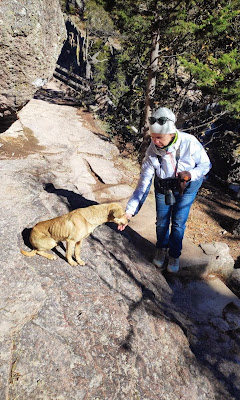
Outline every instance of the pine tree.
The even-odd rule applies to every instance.
[[[196,115],[205,118],[206,104],[219,103],[224,111],[234,113],[237,117],[240,111],[239,104],[239,55],[238,42],[239,21],[238,0],[209,1],[205,0],[195,1],[191,0],[166,2],[154,0],[139,1],[120,0],[116,1],[104,0],[97,0],[108,12],[122,35],[122,50],[118,60],[118,66],[124,73],[126,86],[130,89],[119,99],[114,116],[117,127],[121,129],[123,135],[129,135],[130,141],[132,134],[128,126],[139,124],[139,133],[142,126],[146,126],[146,120],[147,112],[143,113],[146,97],[147,79],[151,81],[150,74],[156,79],[156,89],[151,91],[151,100],[145,109],[153,106],[164,105],[173,109],[179,116],[179,120],[183,123],[185,118],[192,118]],[[156,20],[159,24],[158,61],[151,72],[151,45],[156,26]],[[191,100],[190,92],[200,98]],[[137,144],[141,145],[141,136],[139,135]]]

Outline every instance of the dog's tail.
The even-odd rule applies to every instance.
[[[37,250],[33,250],[29,252],[30,251],[21,250],[20,248],[20,252],[24,255],[29,257],[33,257],[35,254],[36,256]]]

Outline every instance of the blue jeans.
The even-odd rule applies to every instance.
[[[155,193],[157,218],[156,225],[157,242],[156,247],[159,248],[169,248],[169,255],[174,258],[180,257],[182,248],[182,242],[186,225],[186,224],[191,206],[202,183],[203,179],[199,179],[201,180],[188,182],[186,188],[182,196],[180,196],[178,192],[173,193],[177,202],[171,206],[165,204],[165,195],[160,193]],[[171,233],[169,231],[171,221]]]

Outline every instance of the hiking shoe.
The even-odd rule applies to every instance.
[[[179,272],[179,258],[174,258],[170,256],[169,257],[167,268],[167,271],[171,273],[175,273]]]
[[[165,248],[157,248],[156,251],[155,258],[154,256],[153,263],[154,265],[159,268],[162,268],[166,260],[167,253],[167,249]]]

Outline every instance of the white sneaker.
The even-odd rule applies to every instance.
[[[167,249],[165,248],[157,248],[156,251],[155,256],[153,260],[153,263],[156,267],[161,268],[162,268],[166,260],[167,253]]]
[[[170,256],[169,257],[167,268],[167,271],[171,273],[175,273],[179,272],[179,258],[174,258]]]

